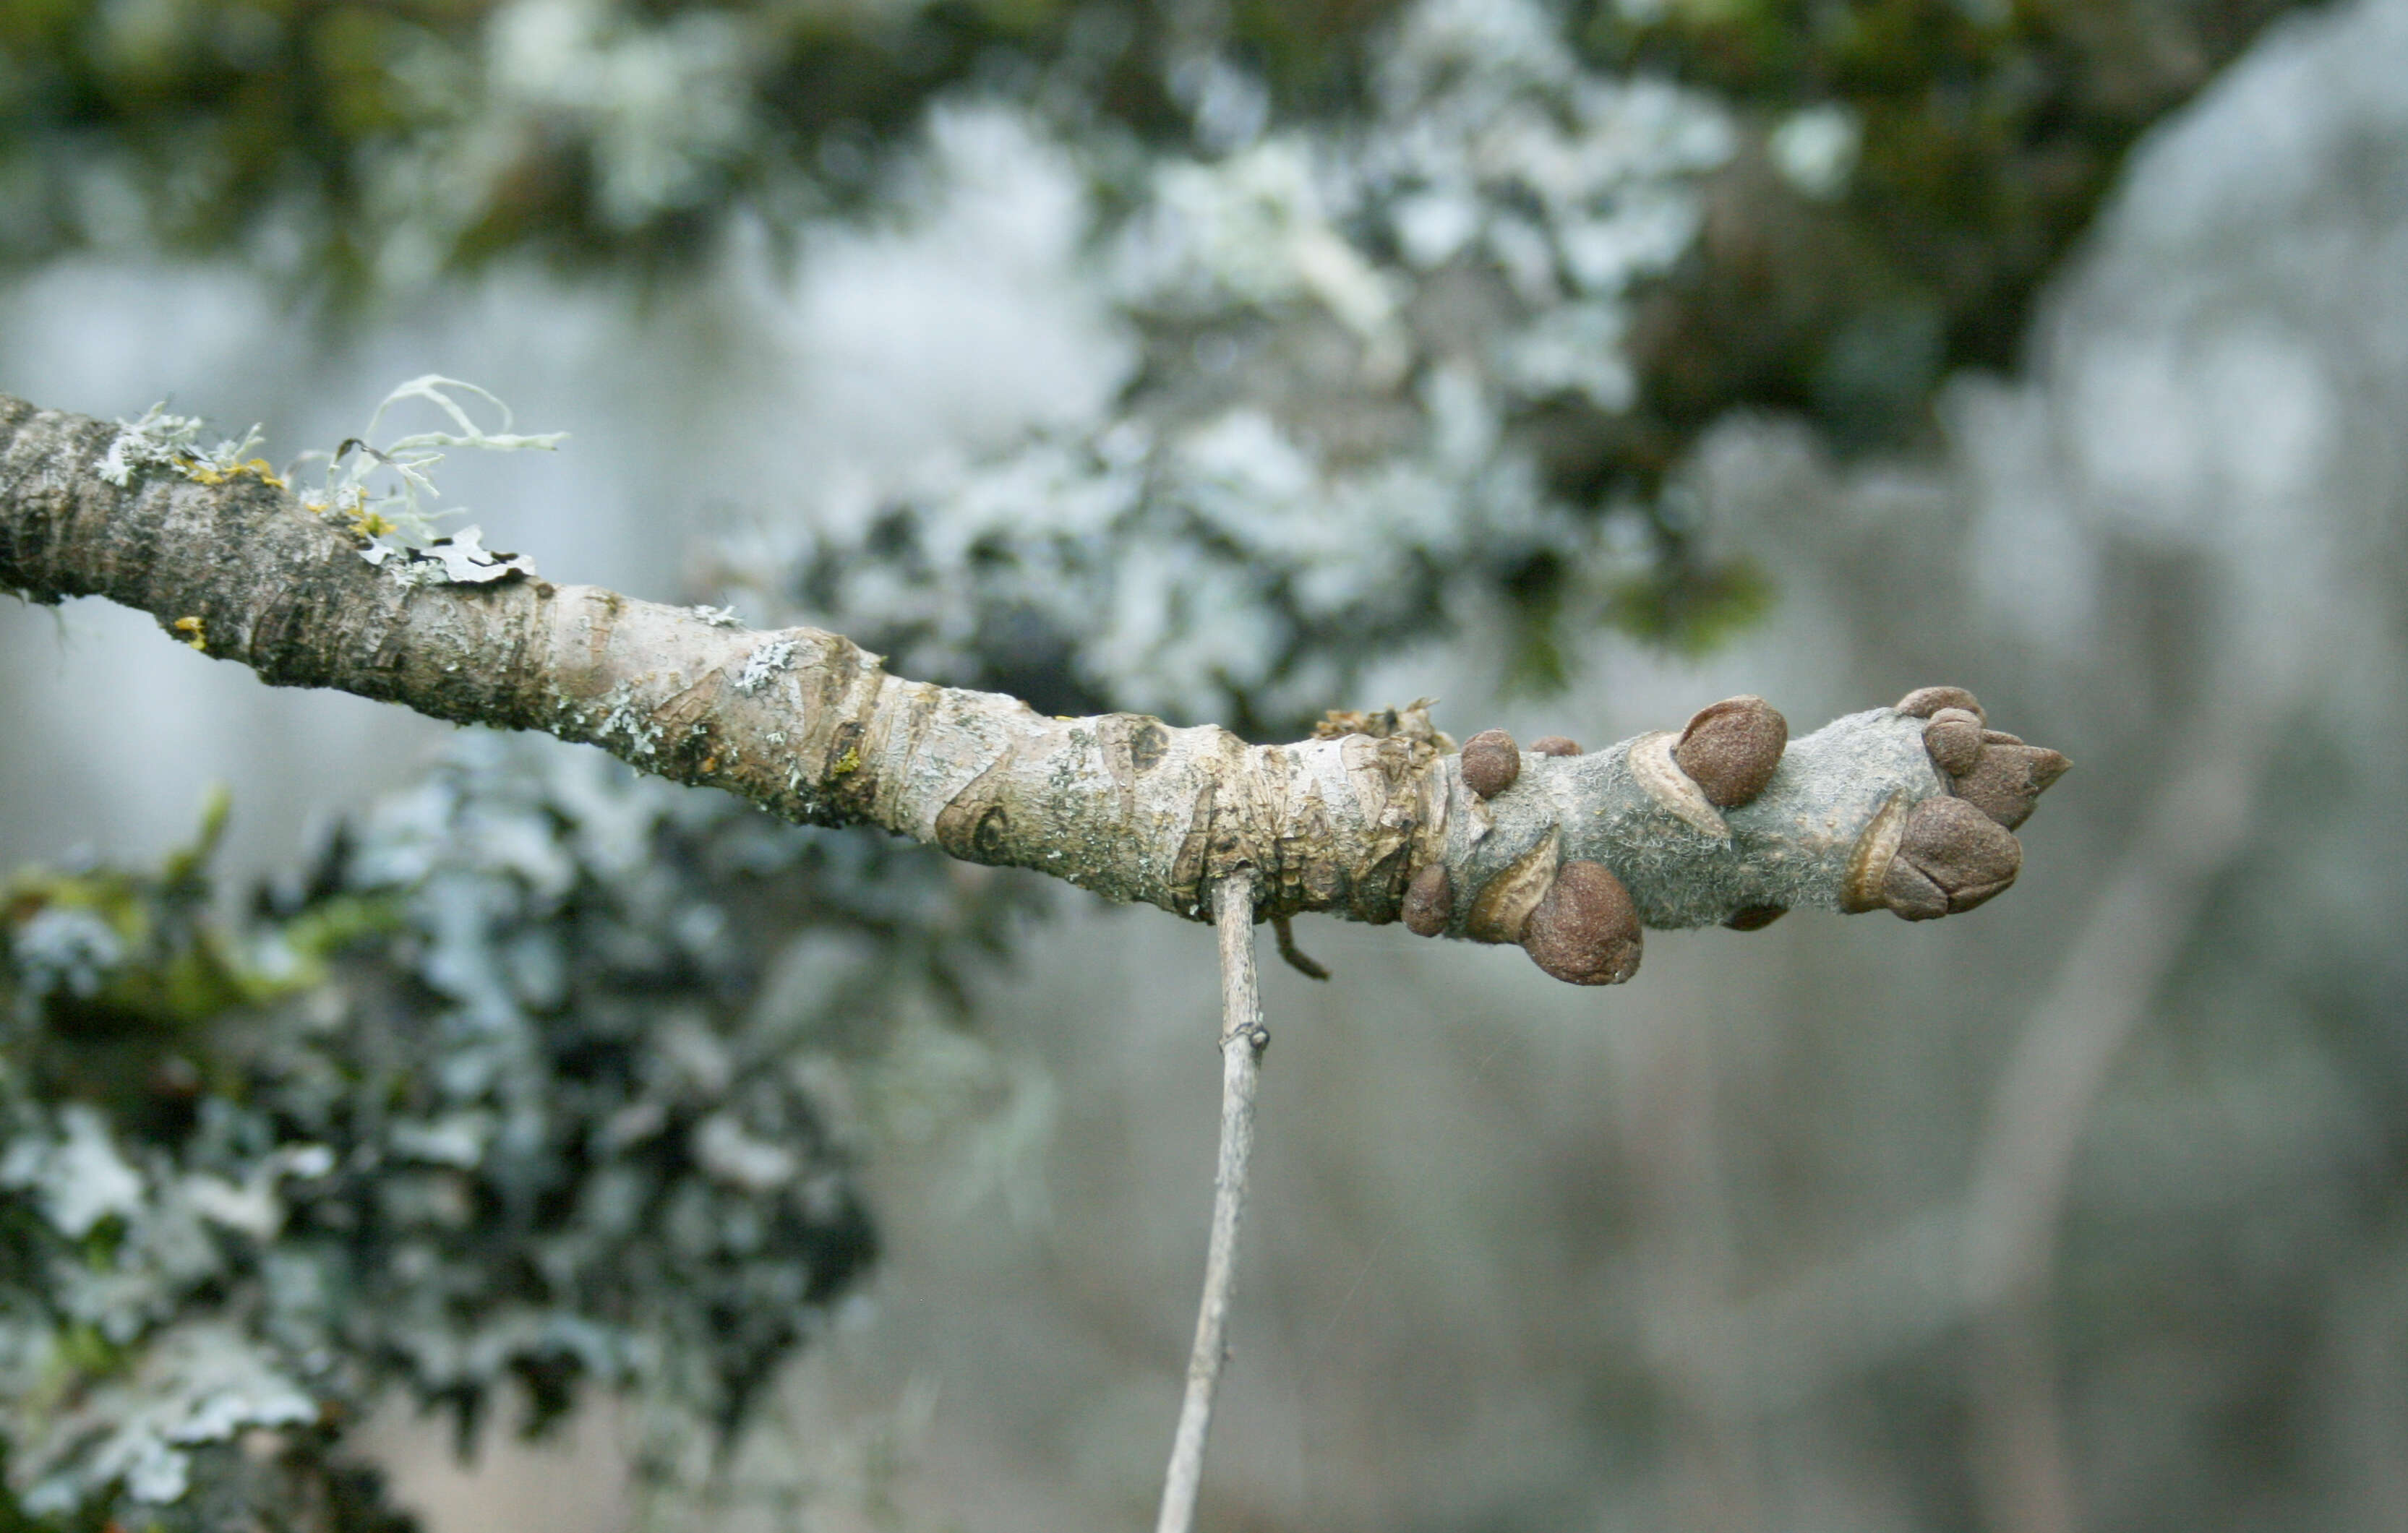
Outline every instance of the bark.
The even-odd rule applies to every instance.
[[[516,577],[478,584],[408,584],[362,559],[357,537],[253,475],[203,484],[172,466],[146,468],[122,488],[98,473],[119,428],[0,395],[0,583],[38,603],[98,595],[150,612],[178,640],[251,668],[269,684],[337,688],[458,722],[536,730],[599,746],[647,772],[729,790],[793,822],[874,824],[977,863],[1036,868],[1111,897],[1210,921],[1207,890],[1235,873],[1254,882],[1258,919],[1323,911],[1375,924],[1396,921],[1416,873],[1442,867],[1446,883],[1429,925],[1478,939],[1515,941],[1570,861],[1611,868],[1646,925],[1756,924],[1786,908],[1878,909],[1915,807],[1951,791],[1923,743],[1927,719],[1895,708],[1850,715],[1787,745],[1767,784],[1747,803],[1719,809],[1679,766],[1671,734],[1645,736],[1588,755],[1525,752],[1509,787],[1484,799],[1422,711],[1293,744],[1251,746],[1221,727],[1174,728],[1145,715],[1044,718],[1010,696],[904,681],[845,638],[810,628],[757,632],[602,589]]]

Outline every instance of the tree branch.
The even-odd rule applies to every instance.
[[[1217,883],[1213,891],[1223,984],[1223,1095],[1212,1212],[1202,1295],[1181,1412],[1167,1469],[1156,1533],[1188,1533],[1193,1526],[1205,1448],[1226,1343],[1226,1322],[1235,1289],[1237,1247],[1246,1199],[1260,1061],[1269,1040],[1259,1006],[1253,937],[1254,895],[1243,873]]]
[[[1627,979],[1647,926],[1756,925],[1796,905],[1928,917],[1970,908],[2012,882],[2021,853],[2008,834],[2064,758],[1982,730],[1970,695],[1932,688],[1788,742],[1785,724],[1757,698],[1706,709],[1681,736],[1651,734],[1588,755],[1553,738],[1526,753],[1493,730],[1455,756],[1419,707],[1291,745],[1250,746],[1220,727],[1172,728],[1141,714],[1046,719],[1011,697],[899,680],[850,640],[808,627],[759,633],[601,589],[512,577],[479,584],[408,583],[360,558],[360,539],[258,477],[147,468],[121,486],[100,474],[118,428],[0,395],[0,582],[40,603],[95,595],[150,612],[180,641],[251,667],[270,684],[332,687],[459,722],[533,729],[600,746],[646,771],[728,790],[798,823],[876,824],[974,862],[1038,868],[1105,895],[1203,920],[1206,891],[1248,869],[1263,917],[1315,911],[1485,941],[1520,941],[1551,974],[1585,984]]]

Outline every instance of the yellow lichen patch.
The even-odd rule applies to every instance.
[[[861,760],[857,747],[849,746],[831,766],[829,776],[841,777],[860,769]]]
[[[304,510],[321,518],[342,517],[349,519],[349,531],[362,538],[372,538],[396,531],[396,524],[366,502],[364,496],[353,490],[330,494],[321,491],[302,494],[299,504]]]
[[[184,477],[201,484],[213,486],[225,484],[242,477],[251,477],[272,488],[284,488],[286,481],[275,473],[271,466],[264,459],[252,458],[244,461],[223,465],[204,459],[188,460],[178,466]]]
[[[198,616],[185,616],[176,620],[170,626],[176,632],[187,636],[186,642],[196,651],[206,652],[206,641],[205,620]]]

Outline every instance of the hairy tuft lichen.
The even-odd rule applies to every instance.
[[[402,585],[485,582],[535,572],[519,555],[485,550],[480,528],[470,526],[446,536],[437,523],[465,514],[463,510],[436,511],[430,504],[440,497],[433,474],[450,448],[509,451],[554,449],[566,434],[517,434],[509,406],[480,387],[431,373],[400,384],[380,402],[361,436],[343,442],[333,452],[307,451],[298,462],[323,461],[322,483],[301,494],[302,509],[339,523],[363,541],[362,557],[371,564],[390,568]],[[452,429],[418,431],[376,445],[386,411],[412,401],[430,405],[451,423]],[[490,431],[477,422],[460,394],[483,402],[499,413],[498,427]]]

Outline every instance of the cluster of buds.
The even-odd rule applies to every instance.
[[[1907,806],[1900,799],[1878,815],[1860,838],[1842,906],[1851,910],[1885,909],[1918,921],[1971,910],[2011,886],[2019,869],[2022,851],[2012,831],[2028,816],[2036,799],[2070,765],[2063,755],[1990,728],[1978,702],[1962,689],[1936,687],[1911,692],[1891,712],[1925,721],[1924,746],[1947,792]],[[1612,984],[1628,980],[1638,969],[1644,939],[1639,909],[1624,881],[1600,861],[1557,857],[1552,837],[1478,889],[1460,924],[1461,933],[1476,940],[1519,943],[1549,975],[1574,984]],[[1693,804],[1705,821],[1756,800],[1773,781],[1790,739],[1786,720],[1760,696],[1743,695],[1716,702],[1695,714],[1677,738],[1652,736],[1653,750],[1633,752],[1633,769],[1667,780],[1650,786],[1670,802]],[[1526,756],[1578,756],[1578,744],[1552,735],[1523,749],[1502,729],[1474,735],[1463,747],[1458,766],[1464,786],[1483,803],[1509,793],[1522,778]],[[1455,891],[1445,862],[1434,859],[1414,873],[1403,901],[1402,921],[1416,935],[1438,936],[1457,925]],[[1761,929],[1786,912],[1781,905],[1756,905],[1734,910],[1723,924],[1740,931]]]
[[[2020,869],[2021,849],[2012,831],[2030,816],[2038,796],[2070,767],[2069,759],[2054,750],[2028,745],[2014,735],[1989,729],[1982,707],[1971,693],[1955,687],[1928,687],[1911,693],[1896,706],[1899,713],[1926,719],[1925,749],[1949,786],[1949,796],[1929,798],[1913,807],[1899,828],[1897,845],[1882,870],[1877,904],[1909,920],[1929,919],[1970,910],[2009,888]],[[1875,900],[1865,896],[1861,908],[1875,908]]]

